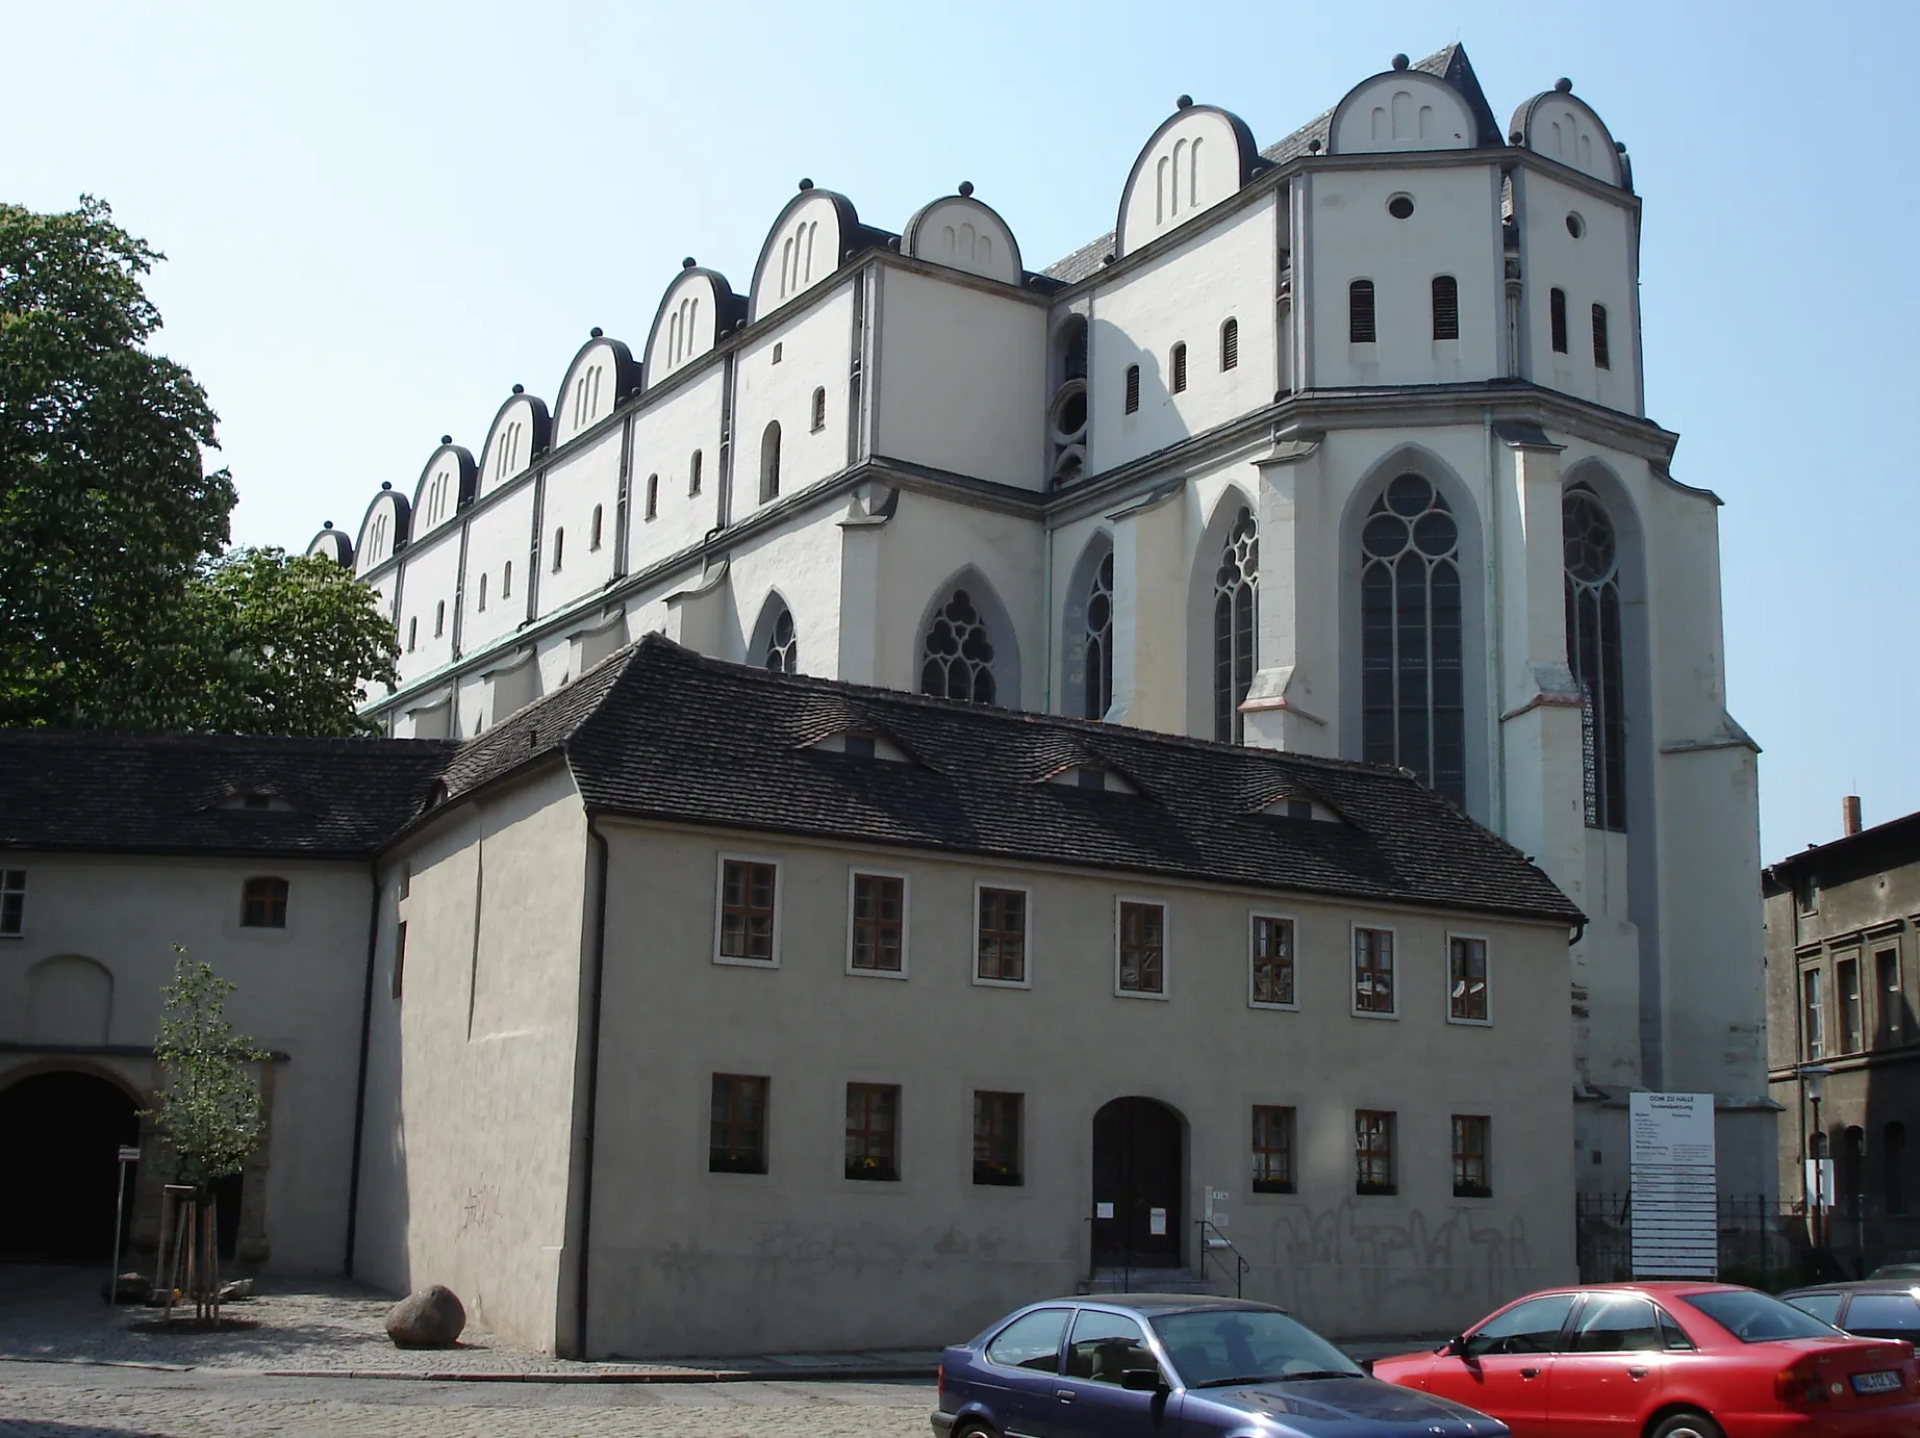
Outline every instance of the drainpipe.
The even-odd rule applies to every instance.
[[[576,1278],[575,1358],[584,1359],[589,1355],[588,1336],[591,1231],[605,945],[607,892],[610,870],[608,842],[597,826],[598,815],[589,809],[586,826],[598,853],[598,877],[591,959],[591,986],[586,996],[588,1049],[585,1067],[585,1108],[583,1118],[583,1146],[580,1167],[581,1204],[578,1231]]]
[[[1504,735],[1500,717],[1504,710],[1504,663],[1499,486],[1499,470],[1490,406],[1483,409],[1483,428],[1488,480],[1488,587],[1491,611],[1487,622],[1491,672],[1488,676],[1489,705],[1488,758],[1491,774],[1490,796],[1493,801],[1492,828],[1504,837],[1507,832],[1507,779],[1504,762]]]
[[[366,1101],[370,1039],[370,1029],[379,924],[381,891],[377,860],[368,865],[372,899],[368,931],[352,1143],[344,1252],[344,1276],[352,1279],[354,1268],[357,1233],[357,1219]]]

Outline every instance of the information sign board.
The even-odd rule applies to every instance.
[[[1642,1278],[1717,1278],[1717,1181],[1712,1094],[1633,1093],[1630,1106],[1631,1200],[1631,1240],[1634,1277]]]

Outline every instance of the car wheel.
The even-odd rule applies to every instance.
[[[1652,1429],[1647,1438],[1724,1438],[1722,1430],[1709,1416],[1701,1412],[1688,1410],[1670,1414]]]
[[[999,1438],[995,1431],[987,1425],[976,1420],[971,1420],[958,1426],[952,1434],[952,1438]]]

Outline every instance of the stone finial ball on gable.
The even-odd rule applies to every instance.
[[[1408,70],[1410,66],[1410,60],[1408,55],[1404,53],[1397,53],[1391,57],[1390,67],[1393,71],[1400,72]]]
[[[380,488],[384,491],[389,491],[392,489],[392,485],[391,481],[383,481]]]
[[[802,178],[798,183],[798,190],[803,193],[811,191],[814,187],[814,181],[810,178]]]
[[[972,182],[968,180],[962,180],[957,187],[957,192],[964,198],[972,197],[975,188]]]
[[[1194,101],[1190,94],[1181,94],[1176,98],[1175,107],[1177,111],[1183,111],[1192,108]]]
[[[450,434],[443,434],[440,438],[440,444],[444,446],[452,444],[452,439]]]
[[[1561,94],[1571,94],[1573,89],[1573,83],[1569,77],[1561,77],[1555,81],[1554,90]]]
[[[525,392],[523,384],[516,382],[511,388],[511,393],[515,395],[519,395]]]
[[[595,339],[599,339],[603,337],[605,332],[602,327],[594,326],[590,330],[590,338]]]
[[[685,256],[681,262],[683,270],[689,270],[696,267],[696,261],[694,257],[690,256]]]
[[[328,530],[332,530],[334,527],[333,520],[329,519],[323,522],[323,529]]]

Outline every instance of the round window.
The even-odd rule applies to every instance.
[[[1583,236],[1585,228],[1584,218],[1576,212],[1570,212],[1565,219],[1566,227],[1570,235],[1577,239]]]
[[[1403,220],[1409,218],[1415,210],[1415,204],[1411,196],[1404,194],[1397,194],[1390,198],[1387,205],[1388,211],[1394,218]]]

